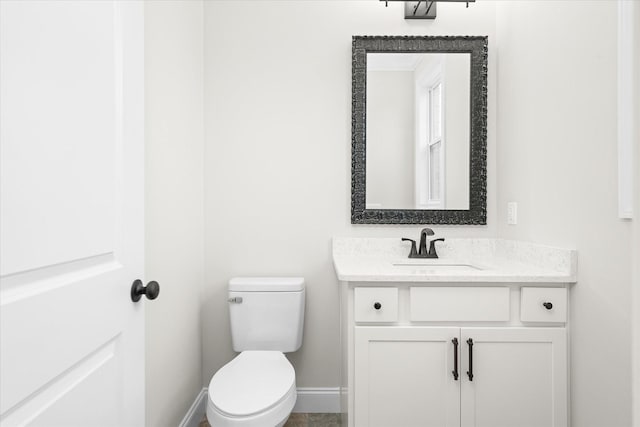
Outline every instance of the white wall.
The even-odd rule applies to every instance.
[[[634,274],[632,283],[633,295],[632,339],[634,343],[634,350],[632,354],[633,365],[633,427],[640,427],[640,120],[636,120],[634,132],[635,186],[634,193],[635,197],[633,227],[633,234],[634,248],[633,254]],[[634,3],[634,50],[635,54],[634,61],[634,114],[637,118],[640,113],[640,5]]]
[[[204,221],[203,214],[203,32],[202,1],[145,1],[145,41],[146,165],[146,214],[146,280],[158,280],[162,289],[157,300],[146,302],[146,426],[177,426],[202,388],[201,359],[200,295],[203,283],[204,252],[203,237]]]
[[[519,1],[515,2],[497,2],[498,52],[498,214],[499,236],[567,247],[577,247],[579,260],[579,281],[571,292],[571,425],[583,427],[622,427],[631,425],[631,379],[630,312],[632,253],[631,223],[617,218],[617,69],[617,3],[612,1]],[[518,201],[519,225],[506,226],[507,201]]]
[[[415,209],[414,184],[414,160],[415,156],[414,119],[415,114],[414,85],[414,71],[369,71],[367,73],[367,125],[366,166],[367,188],[366,203],[379,203],[378,209]]]
[[[350,225],[351,122],[351,35],[414,34],[473,34],[490,36],[488,115],[488,226],[435,227],[441,236],[493,236],[497,233],[495,203],[496,188],[495,173],[495,5],[490,2],[477,2],[466,9],[463,4],[438,4],[438,18],[431,22],[403,20],[403,4],[390,2],[388,9],[379,1],[232,1],[205,2],[205,246],[206,278],[203,296],[203,381],[207,384],[215,371],[232,358],[226,297],[227,280],[235,275],[301,275],[307,278],[307,306],[303,348],[290,356],[296,369],[298,387],[330,387],[339,385],[339,308],[338,283],[331,261],[331,237],[337,235],[417,237],[421,226],[354,226]]]

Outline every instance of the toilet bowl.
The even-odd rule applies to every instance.
[[[252,427],[281,426],[285,423],[295,404],[296,400],[295,372],[292,366],[283,353],[275,351],[244,351],[220,369],[210,381],[208,393],[207,417],[212,427]]]
[[[241,353],[215,373],[210,382],[208,390],[207,417],[212,427],[281,427],[285,423],[294,407],[297,396],[294,368],[283,354],[296,351],[301,347],[304,321],[305,293],[304,277],[239,277],[230,279],[228,297],[232,344],[234,350]]]

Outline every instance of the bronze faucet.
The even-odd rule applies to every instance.
[[[402,241],[408,241],[412,242],[412,245],[410,253],[408,257],[411,258],[438,258],[435,246],[435,242],[440,241],[445,241],[445,239],[441,238],[430,240],[429,244],[429,248],[427,251],[427,246],[428,236],[432,236],[435,234],[433,230],[429,228],[425,228],[421,230],[420,237],[419,250],[416,250],[416,244],[415,240],[410,239],[406,238],[402,238]]]

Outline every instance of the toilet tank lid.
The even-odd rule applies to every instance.
[[[237,277],[231,279],[229,282],[229,291],[258,292],[291,292],[304,290],[305,284],[304,277]]]

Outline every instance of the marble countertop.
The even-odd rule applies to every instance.
[[[577,279],[577,251],[570,249],[564,249],[518,241],[499,239],[463,239],[447,238],[445,242],[436,242],[439,259],[409,259],[410,242],[402,242],[400,238],[355,238],[333,237],[333,258],[335,270],[340,281],[351,282],[446,282],[465,283],[469,282],[484,283],[506,282],[513,283],[575,283]]]

